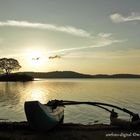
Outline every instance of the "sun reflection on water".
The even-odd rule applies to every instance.
[[[31,93],[31,96],[32,100],[39,100],[40,102],[44,102],[44,100],[46,97],[46,96],[48,93],[45,94],[44,92],[38,89],[33,89]]]
[[[49,91],[47,90],[43,91],[42,89],[37,88],[33,88],[29,90],[26,94],[26,96],[24,96],[24,100],[27,101],[36,100],[41,102],[42,103],[47,103],[49,99]]]

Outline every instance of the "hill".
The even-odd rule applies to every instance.
[[[99,74],[91,76],[94,78],[140,78],[140,75],[132,74],[114,74],[110,75],[104,74]]]
[[[69,71],[54,71],[52,72],[22,72],[22,74],[26,74],[31,76],[35,78],[140,78],[140,75],[132,74],[114,74],[110,75],[104,74],[91,75],[87,74],[82,74],[77,72]]]
[[[84,74],[79,73],[71,71],[55,71],[51,72],[45,72],[47,73],[43,72],[25,72],[23,73],[31,76],[35,78],[92,78],[92,75]]]

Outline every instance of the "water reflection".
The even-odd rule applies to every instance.
[[[120,106],[121,107],[125,107],[133,111],[138,113],[140,112],[139,108],[140,94],[139,95],[140,87],[140,80],[128,80],[100,79],[91,80],[85,79],[80,80],[78,79],[59,79],[57,80],[54,79],[50,80],[42,80],[24,83],[20,82],[0,82],[0,118],[7,118],[13,121],[17,121],[26,120],[25,115],[23,110],[25,101],[34,100],[38,100],[42,103],[46,103],[50,100],[54,99],[67,100],[90,101],[97,101],[109,103]],[[65,108],[65,122],[86,123],[93,122],[99,120],[99,122],[109,122],[109,114],[102,110],[95,107],[89,106],[70,106]]]
[[[32,88],[28,89],[28,92],[27,90],[25,94],[24,92],[24,96],[20,98],[23,100],[23,103],[24,101],[37,100],[41,102],[41,103],[45,103],[48,102],[49,98],[49,91],[47,90],[44,91],[40,88],[39,88],[35,87],[37,88]]]
[[[20,83],[12,82],[14,83],[4,82],[4,83],[0,83],[0,102],[1,102],[6,105],[8,104],[9,105],[15,105],[19,103],[20,99],[20,95],[16,93],[20,91],[21,85],[18,84]]]

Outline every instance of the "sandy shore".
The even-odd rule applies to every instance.
[[[30,129],[30,128],[27,123],[28,122],[19,122],[21,123],[15,122],[3,122],[1,123],[0,124],[0,140],[125,140],[123,139],[130,140],[139,140],[140,138],[140,129],[135,129],[119,128],[119,127],[102,124],[89,125],[75,124],[62,124],[58,126],[54,129],[50,131],[46,132],[39,132],[35,130]]]

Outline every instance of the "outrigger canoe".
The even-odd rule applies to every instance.
[[[64,114],[64,106],[51,106],[50,103],[46,104],[47,105],[42,104],[38,101],[27,101],[26,103],[25,101],[24,107],[27,120],[30,126],[34,129],[40,130],[41,131],[45,131],[53,128],[60,123],[63,122]]]
[[[110,113],[110,124],[113,125],[121,127],[130,128],[140,127],[140,119],[139,114],[133,112],[127,109],[118,107],[118,106],[113,105],[105,103],[95,102],[81,102],[75,101],[51,100],[46,104],[44,105],[37,101],[31,101],[25,102],[25,112],[27,120],[29,124],[33,129],[44,130],[48,130],[53,128],[60,123],[63,122],[64,114],[64,106],[69,105],[74,105],[83,104],[92,105],[98,107],[107,111]],[[129,121],[118,118],[118,113],[114,111],[114,109],[111,110],[103,106],[111,107],[122,111],[130,115],[131,117],[131,119]]]

